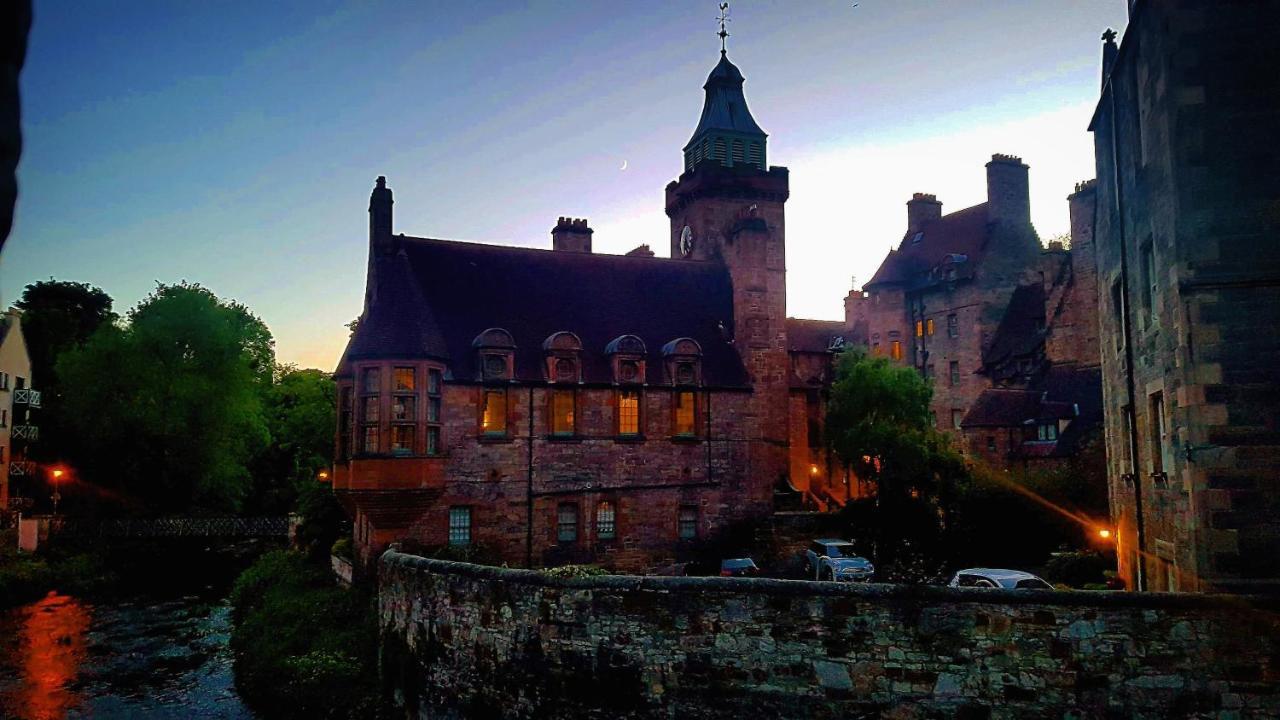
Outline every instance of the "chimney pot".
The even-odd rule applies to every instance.
[[[553,250],[570,252],[591,253],[592,237],[593,232],[585,218],[576,218],[561,216],[552,231]]]
[[[926,225],[941,218],[942,212],[942,203],[937,200],[936,195],[925,193],[913,193],[912,199],[906,203],[908,211],[908,233],[914,233],[920,231]]]

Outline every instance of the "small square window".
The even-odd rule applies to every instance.
[[[471,541],[471,525],[472,519],[470,506],[451,507],[449,511],[448,540],[450,545],[461,546],[469,545]]]

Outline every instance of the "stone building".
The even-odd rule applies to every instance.
[[[837,497],[812,425],[840,324],[786,318],[784,209],[789,193],[788,170],[767,164],[767,137],[747,109],[741,72],[723,54],[706,81],[703,113],[684,153],[684,172],[665,188],[671,258],[657,258],[645,245],[623,256],[592,253],[592,230],[583,219],[561,218],[552,231],[552,250],[491,246],[393,233],[391,190],[380,177],[370,199],[369,261],[364,309],[338,367],[339,419],[333,487],[353,515],[356,544],[365,561],[394,539],[409,539],[428,545],[485,545],[514,565],[535,565],[590,561],[634,569],[676,556],[738,520],[767,516],[776,496]]]
[[[936,196],[917,192],[907,204],[906,233],[868,282],[845,299],[848,335],[867,345],[871,352],[914,367],[934,384],[932,412],[936,425],[953,434],[964,451],[997,467],[1045,466],[1075,455],[1101,425],[1101,399],[1098,370],[1097,287],[1093,255],[1093,183],[1081,183],[1069,199],[1072,224],[1070,249],[1059,240],[1043,247],[1030,219],[1028,167],[1018,157],[996,154],[986,166],[987,202],[945,215]]]
[[[14,486],[31,477],[36,466],[25,459],[26,447],[36,439],[36,427],[29,422],[30,409],[40,407],[40,393],[32,389],[31,364],[22,330],[21,311],[11,307],[0,319],[0,516],[11,510],[11,499],[23,492],[14,493]]]
[[[1280,587],[1280,294],[1280,157],[1275,148],[1280,129],[1280,42],[1280,2],[1215,4],[1139,1],[1131,3],[1129,23],[1118,47],[1110,30],[1104,37],[1101,97],[1091,123],[1097,166],[1097,243],[1108,472],[1112,514],[1118,528],[1120,571],[1132,587],[1154,590],[1274,590]]]

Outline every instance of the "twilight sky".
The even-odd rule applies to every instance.
[[[26,283],[50,276],[100,285],[124,312],[160,282],[190,280],[250,306],[272,327],[281,361],[332,369],[346,342],[346,324],[360,313],[367,245],[367,201],[375,176],[385,174],[395,193],[396,232],[544,248],[560,214],[590,218],[596,252],[622,253],[643,242],[664,256],[668,245],[662,188],[681,171],[681,152],[701,113],[702,83],[719,57],[715,1],[666,2],[294,2],[38,1],[23,83],[25,140],[16,223],[0,266],[0,301],[12,303]],[[737,0],[731,8],[729,55],[746,76],[746,93],[754,117],[769,134],[769,162],[792,170],[787,212],[788,315],[839,319],[851,276],[865,281],[905,229],[905,202],[912,192],[936,192],[946,213],[985,201],[984,164],[994,152],[1020,155],[1031,167],[1032,217],[1043,239],[1068,230],[1066,194],[1095,171],[1087,125],[1097,94],[1101,31],[1125,23],[1125,0],[859,0]]]

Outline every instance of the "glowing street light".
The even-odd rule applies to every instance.
[[[1109,540],[1113,534],[1110,529],[1103,528],[1098,530],[1098,535],[1101,539],[1105,540]]]
[[[60,494],[58,490],[58,485],[59,481],[64,474],[64,470],[60,468],[56,468],[51,471],[51,473],[53,484],[53,492],[51,496],[53,507],[53,512],[54,516],[57,516],[58,510],[58,504],[60,500]]]
[[[318,481],[324,482],[329,479],[329,472],[326,470],[320,470],[317,475]]]

